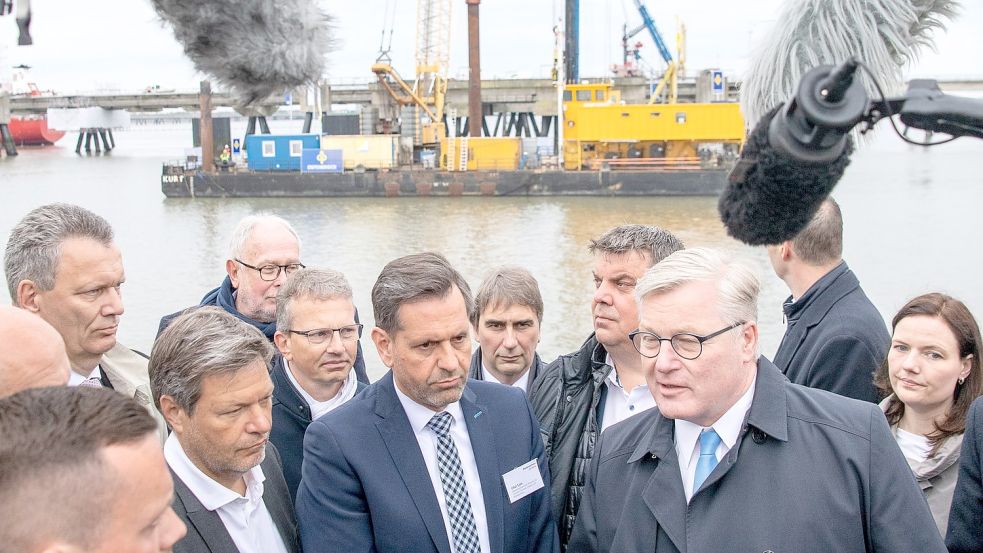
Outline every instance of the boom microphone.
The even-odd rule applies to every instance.
[[[802,79],[797,96],[785,105],[771,110],[757,124],[750,134],[738,162],[732,171],[718,204],[720,215],[729,235],[750,245],[768,245],[790,240],[808,224],[815,212],[842,176],[853,150],[853,143],[849,132],[863,117],[868,104],[866,94],[861,84],[853,78],[858,65],[852,60],[838,67],[822,66],[811,71]]]
[[[318,6],[315,0],[239,0],[232,2],[217,0],[151,0],[157,12],[172,27],[176,38],[198,70],[212,77],[222,84],[231,88],[247,105],[277,93],[316,82],[324,71],[324,56],[330,47],[329,18]]]

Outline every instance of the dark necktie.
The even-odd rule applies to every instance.
[[[458,451],[449,433],[453,418],[448,412],[442,412],[435,415],[427,424],[437,437],[436,453],[438,466],[456,553],[481,553],[476,525],[474,519]]]

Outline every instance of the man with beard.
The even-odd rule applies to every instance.
[[[293,507],[276,449],[269,443],[273,385],[267,368],[274,348],[261,332],[218,308],[206,306],[176,318],[158,338],[151,353],[149,368],[154,400],[172,430],[163,451],[174,480],[173,509],[188,526],[188,535],[174,545],[175,553],[223,552],[292,553],[299,551]]]
[[[610,230],[590,244],[589,251],[594,257],[593,276],[596,290],[591,305],[595,331],[578,351],[562,356],[550,364],[530,387],[530,397],[550,449],[549,462],[553,479],[552,490],[553,512],[558,524],[561,543],[565,546],[572,531],[595,442],[602,431],[614,424],[653,407],[655,403],[645,381],[641,358],[627,335],[638,327],[638,313],[634,295],[635,286],[646,270],[683,246],[682,242],[670,233],[658,227],[641,225],[623,225]]]
[[[373,287],[372,296],[376,325],[371,334],[381,359],[392,370],[354,399],[313,422],[305,435],[303,472],[296,500],[303,548],[306,552],[336,551],[496,553],[555,552],[558,540],[550,512],[549,474],[538,425],[521,389],[466,379],[471,351],[469,316],[473,309],[470,289],[462,277],[439,254],[423,253],[396,259],[385,267]]]

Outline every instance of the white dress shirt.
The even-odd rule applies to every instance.
[[[83,376],[71,369],[69,373],[69,380],[67,386],[72,387],[80,385],[83,382],[91,378],[101,379],[102,375],[100,366],[98,364],[88,376]]]
[[[449,433],[458,451],[482,553],[491,553],[488,527],[480,480],[467,426],[464,420],[464,414],[458,401],[446,406],[444,410],[451,415],[453,420]],[[409,421],[422,453],[441,512],[451,552],[456,553],[445,497],[437,463],[437,441],[435,433],[426,426],[436,413],[432,410],[419,404],[404,394],[396,384],[395,391]],[[501,493],[500,490],[491,490],[490,493]]]
[[[677,454],[682,481],[687,502],[688,504],[694,493],[693,486],[699,454],[699,436],[705,428],[688,421],[677,419],[674,421],[675,433],[675,449]],[[735,444],[741,432],[745,418],[752,402],[756,376],[745,393],[711,426],[721,439],[714,455],[718,461],[724,457]]]
[[[350,369],[349,374],[336,395],[331,399],[324,401],[319,401],[313,398],[299,383],[293,374],[287,360],[283,359],[286,374],[288,379],[301,396],[308,404],[311,410],[311,421],[315,420],[353,398],[357,390],[357,381],[354,368]]]
[[[176,436],[173,432],[165,441],[164,456],[169,466],[208,511],[216,512],[240,553],[287,553],[287,548],[262,498],[265,476],[259,464],[245,474],[246,494],[242,496],[205,475],[187,456]]]
[[[525,392],[527,391],[529,375],[529,369],[511,386],[521,389]],[[489,371],[482,364],[482,376],[485,381],[506,385],[500,381]]]
[[[610,354],[608,354],[605,363],[612,367],[607,377],[605,383],[607,390],[601,427],[602,431],[615,424],[651,408],[657,404],[646,383],[635,386],[630,393],[626,391],[620,382]]]

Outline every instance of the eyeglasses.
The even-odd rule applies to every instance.
[[[246,263],[237,258],[233,260],[246,267],[258,271],[262,280],[267,281],[273,281],[277,279],[282,269],[287,276],[306,266],[301,263],[295,263],[284,265],[280,265],[270,264],[257,267]]]
[[[688,360],[696,359],[702,354],[703,343],[717,336],[743,325],[747,321],[742,321],[707,335],[701,336],[689,333],[679,333],[667,338],[663,338],[654,333],[637,330],[628,335],[637,351],[644,357],[654,358],[659,355],[662,341],[669,341],[673,349],[679,357]]]
[[[354,324],[332,329],[328,328],[307,330],[308,331],[287,330],[291,333],[306,336],[310,344],[315,345],[321,344],[330,340],[336,331],[343,342],[350,342],[358,340],[361,336],[363,324]]]

